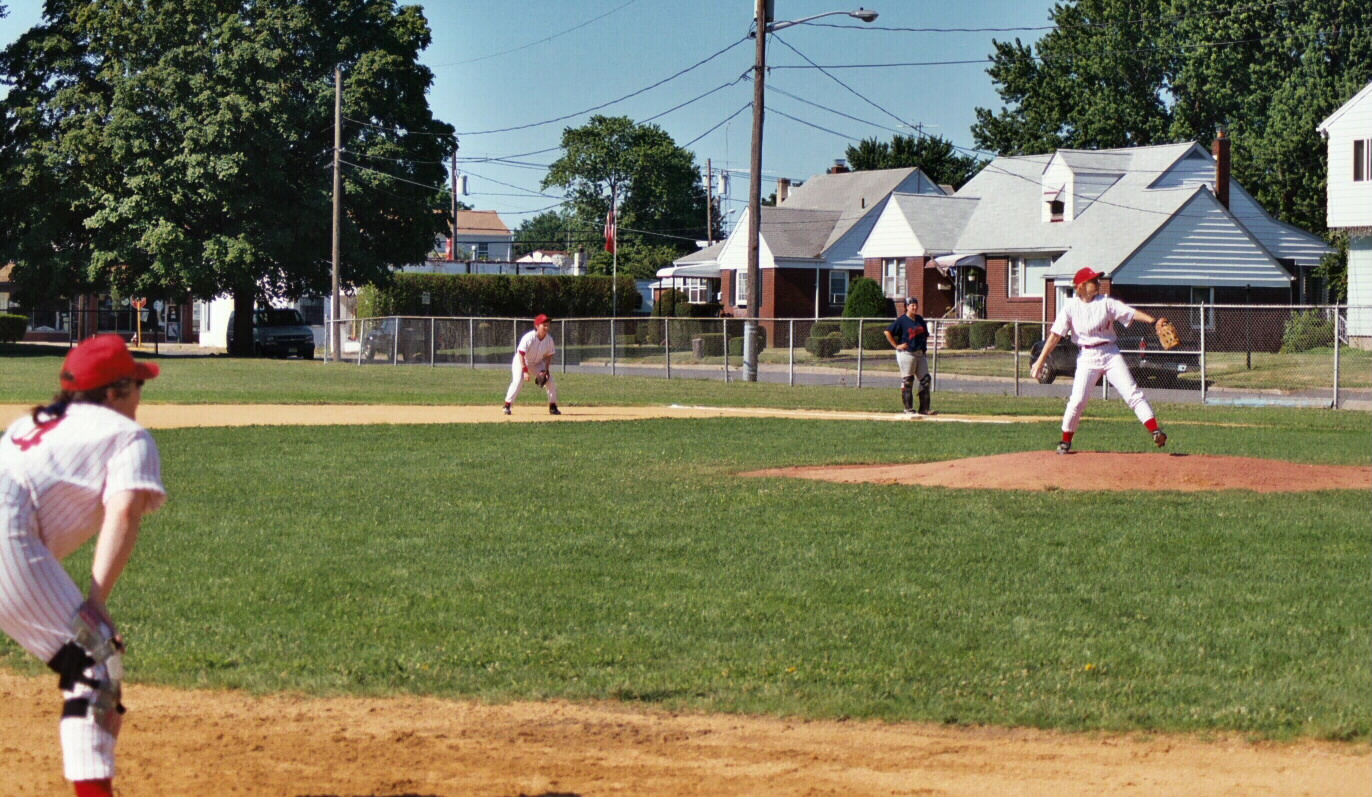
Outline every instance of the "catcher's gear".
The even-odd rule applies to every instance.
[[[534,379],[535,384],[540,387],[544,387],[549,379],[549,373],[545,370],[540,370],[537,374]]]
[[[1155,326],[1159,341],[1163,348],[1169,350],[1175,348],[1180,345],[1180,337],[1176,328],[1167,318],[1161,318],[1156,319]]]

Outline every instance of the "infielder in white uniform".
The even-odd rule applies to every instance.
[[[31,414],[14,421],[0,440],[0,629],[58,673],[64,702],[59,728],[66,779],[73,781],[77,797],[106,797],[113,794],[114,750],[124,708],[120,703],[123,642],[107,609],[107,601],[134,548],[143,515],[156,510],[165,500],[158,449],[150,434],[134,420],[144,382],[160,374],[157,364],[136,362],[119,335],[102,335],[87,340],[68,352],[60,376],[61,390],[50,405],[35,407]],[[84,596],[59,562],[97,534],[89,591]]]
[[[550,334],[551,324],[548,315],[540,314],[534,318],[534,329],[526,333],[520,340],[512,361],[512,380],[505,397],[503,413],[510,416],[512,410],[512,404],[521,391],[524,384],[532,378],[541,383],[547,392],[549,401],[549,414],[560,415],[557,403],[557,388],[552,373],[552,364],[555,352],[554,341]]]
[[[1031,367],[1031,375],[1037,380],[1053,350],[1061,340],[1071,334],[1079,349],[1072,392],[1065,411],[1062,426],[1062,439],[1057,448],[1059,454],[1069,454],[1074,435],[1089,399],[1090,388],[1096,384],[1103,373],[1151,434],[1158,448],[1166,444],[1167,436],[1159,426],[1152,409],[1131,374],[1118,347],[1114,326],[1116,321],[1127,327],[1135,320],[1153,324],[1157,319],[1100,293],[1099,278],[1104,275],[1087,267],[1078,271],[1074,278],[1075,296],[1067,300],[1059,311],[1040,355]]]

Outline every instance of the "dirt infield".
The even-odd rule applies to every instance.
[[[918,464],[886,464],[780,468],[748,472],[746,476],[779,476],[847,483],[866,483],[1041,491],[1146,490],[1204,491],[1209,490],[1249,490],[1259,492],[1290,492],[1335,489],[1372,489],[1372,468],[1302,464],[1253,458],[1153,453],[1076,452],[1066,456],[1036,451]]]
[[[860,722],[800,722],[769,718],[652,713],[614,704],[522,703],[499,706],[428,699],[311,699],[289,696],[252,697],[231,692],[187,692],[134,684],[124,698],[131,707],[120,744],[121,774],[116,781],[121,797],[222,794],[251,795],[443,795],[560,797],[603,795],[1062,795],[1367,795],[1372,758],[1364,746],[1311,743],[1292,745],[1251,744],[1236,738],[1213,740],[1068,735],[1037,731]],[[0,793],[11,795],[65,795],[56,740],[54,679],[26,678],[0,672],[0,757]]]
[[[126,685],[125,702],[131,707],[121,741],[119,793],[123,797],[208,794],[376,796],[473,795],[547,797],[606,795],[1199,795],[1372,795],[1372,751],[1365,743],[1252,743],[1240,737],[1078,735],[1016,729],[825,721],[804,722],[762,717],[673,714],[618,704],[521,703],[498,705],[420,698],[360,699],[177,690],[135,683]],[[754,415],[907,421],[899,415],[692,408],[570,408],[558,419],[529,406],[506,419],[498,407],[180,406],[143,406],[139,419],[152,428],[270,424],[550,422]],[[60,699],[52,676],[27,677],[0,670],[0,795],[65,795],[55,728]],[[1037,470],[1038,486],[1005,485],[1014,489],[1049,489],[1045,468],[1088,467],[1098,488],[1100,473],[1117,470],[1092,452],[1063,457],[1036,452],[1007,470]],[[1144,460],[1173,468],[1214,465],[1202,457],[1172,457],[1160,454],[1135,455],[1127,467],[1132,477]],[[936,416],[937,422],[1006,423],[1058,419]],[[974,471],[983,487],[991,457],[956,466]],[[900,482],[912,465],[899,465],[877,480]],[[1230,460],[1219,470],[1250,473],[1253,462]],[[3,422],[28,409],[0,405]],[[1304,472],[1285,478],[1288,487],[1314,478]],[[1353,476],[1365,488],[1372,478],[1365,467]],[[137,679],[136,643],[129,662]],[[847,480],[862,468],[837,470]],[[1183,489],[1174,473],[1167,489]]]

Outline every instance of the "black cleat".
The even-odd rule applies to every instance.
[[[1157,447],[1161,448],[1165,446],[1168,438],[1166,434],[1163,430],[1159,429],[1156,431],[1152,432],[1153,441]]]
[[[549,414],[554,415],[561,415],[561,412],[555,404],[550,404],[549,409]]]
[[[1071,449],[1071,443],[1064,440],[1059,443],[1055,452],[1060,455],[1065,455],[1070,453]]]
[[[508,416],[512,414],[512,410],[510,405],[506,404],[503,408],[503,414]]]

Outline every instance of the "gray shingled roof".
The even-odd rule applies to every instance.
[[[834,231],[848,214],[838,210],[820,210],[793,208],[789,200],[782,207],[762,206],[760,234],[775,259],[821,259]]]
[[[974,198],[914,194],[894,194],[892,199],[925,250],[935,252],[952,252],[978,205],[978,200]]]
[[[911,176],[920,171],[916,168],[893,169],[823,174],[812,177],[799,186],[792,189],[788,197],[779,207],[786,209],[838,211],[842,214],[835,222],[824,248],[831,246],[849,232],[856,223],[869,213]]]

